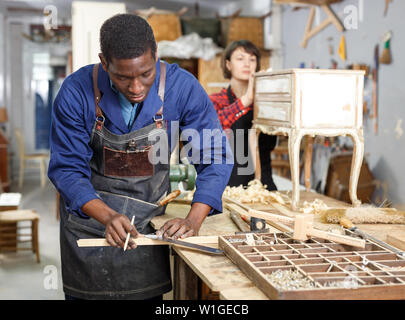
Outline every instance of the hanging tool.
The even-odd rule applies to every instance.
[[[373,106],[374,126],[374,133],[377,134],[378,130],[378,79],[379,59],[379,46],[378,43],[375,47],[374,52],[374,59],[373,80]]]
[[[350,220],[346,218],[342,218],[339,223],[345,228],[351,231],[360,236],[364,239],[366,240],[368,239],[391,251],[395,252],[397,254],[403,256],[401,257],[405,257],[405,252],[401,251],[390,245],[366,233],[357,228]]]
[[[384,44],[384,48],[382,53],[379,59],[379,63],[382,64],[391,64],[392,60],[391,58],[390,43],[392,37],[392,33],[393,32],[390,31],[386,32],[383,38]]]
[[[176,240],[172,239],[163,237],[164,236],[159,236],[155,234],[148,234],[144,235],[144,237],[149,239],[162,241],[176,246],[187,248],[207,253],[221,255],[223,254],[223,251],[219,249],[214,248],[193,243],[185,242],[186,241]]]
[[[343,61],[346,61],[346,49],[345,38],[342,34],[338,50],[338,53],[340,57]]]
[[[384,17],[385,16],[387,15],[389,6],[392,1],[393,0],[385,0]]]

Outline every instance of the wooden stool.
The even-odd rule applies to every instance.
[[[39,215],[33,210],[14,210],[8,211],[0,212],[0,251],[11,251],[32,250],[36,254],[37,262],[40,263],[39,245],[38,238],[38,231]],[[31,221],[31,227],[19,227],[17,223],[23,221]],[[31,248],[19,248],[17,243],[22,243],[24,242],[31,242]],[[18,230],[24,229],[31,228],[31,235],[27,234],[18,234]],[[29,236],[32,238],[28,240],[20,240],[19,237],[21,236]]]

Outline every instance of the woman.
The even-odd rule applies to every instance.
[[[221,65],[225,79],[230,79],[230,85],[219,92],[210,96],[224,130],[231,130],[234,138],[234,143],[231,143],[234,155],[235,161],[234,167],[228,185],[231,186],[247,186],[248,182],[254,179],[254,172],[247,167],[252,168],[252,158],[249,156],[247,163],[241,163],[244,157],[248,157],[248,129],[252,128],[253,112],[253,100],[254,96],[253,73],[260,69],[260,51],[249,40],[241,40],[230,43],[225,50],[222,58]],[[270,152],[275,148],[277,137],[260,133],[259,140],[259,144],[261,167],[261,180],[263,185],[267,185],[267,190],[277,190],[272,178],[272,174]]]

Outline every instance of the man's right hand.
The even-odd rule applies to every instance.
[[[128,217],[122,214],[115,214],[107,221],[106,226],[105,236],[107,241],[111,246],[124,248],[125,243],[128,232],[134,238],[138,237],[138,233],[135,226],[131,225],[130,221]],[[134,249],[138,246],[131,238],[128,243],[128,249]]]
[[[118,213],[108,206],[100,199],[93,199],[88,202],[82,206],[81,210],[87,215],[93,218],[102,223],[106,227],[105,236],[107,241],[111,246],[116,247],[124,247],[126,239],[128,232],[135,238],[139,236],[139,234],[136,229],[131,223],[128,217],[122,214]],[[129,239],[128,245],[128,249],[135,249],[137,246],[135,242]]]

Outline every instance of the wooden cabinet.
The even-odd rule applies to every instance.
[[[301,69],[291,69],[274,72],[263,72],[255,74],[254,126],[257,136],[261,132],[268,134],[281,134],[289,137],[288,145],[291,174],[293,185],[292,207],[296,209],[299,199],[299,155],[301,139],[306,135],[313,136],[317,135],[330,136],[348,135],[352,137],[354,142],[354,151],[351,168],[350,189],[350,197],[354,205],[360,205],[356,192],[360,169],[362,162],[364,150],[364,145],[362,119],[362,110],[364,71]],[[260,166],[256,141],[254,146],[256,150],[256,165]]]

